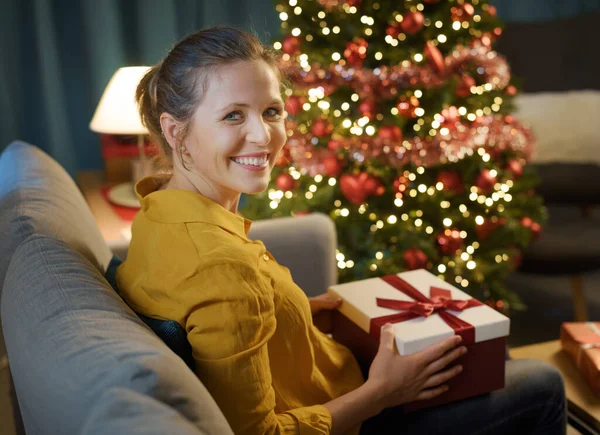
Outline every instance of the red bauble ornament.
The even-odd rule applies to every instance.
[[[341,143],[337,140],[333,139],[328,142],[328,148],[333,151],[334,151],[338,150],[341,146]]]
[[[282,44],[282,48],[284,52],[290,55],[294,55],[300,53],[300,40],[297,36],[289,35],[283,39]]]
[[[469,3],[465,3],[464,5],[456,6],[451,8],[451,15],[453,21],[460,21],[462,22],[471,20],[475,12],[473,5]]]
[[[395,38],[400,34],[402,30],[400,25],[401,24],[395,21],[393,23],[389,25],[386,29],[386,34]]]
[[[541,233],[541,226],[539,223],[535,222],[533,222],[530,227],[530,228],[532,235],[532,240],[537,240],[539,237]]]
[[[471,87],[476,86],[476,82],[472,77],[467,74],[462,74],[460,81],[455,91],[456,95],[463,98],[469,96],[471,92]]]
[[[403,17],[403,19],[400,25],[403,31],[408,34],[412,35],[420,31],[423,27],[424,21],[424,17],[422,13],[418,11],[414,12],[407,12]]]
[[[493,190],[494,186],[497,182],[497,178],[491,175],[491,171],[487,169],[483,169],[476,179],[474,185],[483,193],[488,193]]]
[[[397,108],[400,115],[406,118],[415,118],[415,109],[419,107],[420,104],[418,99],[414,95],[409,97],[404,96],[400,98],[397,104]]]
[[[363,116],[366,116],[371,120],[376,116],[377,112],[377,106],[374,100],[368,99],[364,99],[359,105],[359,110]]]
[[[456,229],[445,229],[443,233],[437,236],[438,251],[444,255],[453,255],[461,248],[463,244],[463,240],[460,236],[460,231]]]
[[[299,112],[303,105],[302,100],[299,96],[291,96],[286,100],[285,105],[285,111],[289,114],[293,116],[297,114]]]
[[[348,42],[344,51],[344,56],[349,65],[353,67],[358,68],[362,67],[363,61],[366,57],[367,50],[368,44],[366,40],[362,38],[358,38],[353,41]]]
[[[289,174],[287,174],[283,173],[285,174],[280,174],[276,179],[276,187],[280,190],[284,191],[288,191],[294,189],[296,186],[296,180]]]
[[[403,255],[403,259],[406,267],[410,270],[426,268],[428,263],[428,259],[426,254],[418,248],[414,247],[406,250]]]
[[[402,131],[397,125],[385,125],[380,127],[378,131],[378,137],[383,138],[381,139],[397,142],[401,141],[403,136]]]
[[[459,194],[464,192],[464,184],[459,174],[453,171],[440,171],[437,178],[437,182],[441,182],[444,186],[444,191],[451,192],[455,194]]]
[[[499,218],[494,221],[490,219],[485,219],[483,224],[479,225],[476,225],[476,232],[479,240],[484,240],[488,238],[497,228],[506,224],[506,218]]]
[[[506,170],[512,173],[513,174],[513,178],[517,179],[521,176],[523,172],[523,168],[521,164],[518,160],[512,159],[514,160],[511,160],[507,163]]]
[[[343,169],[342,163],[337,157],[333,156],[329,156],[324,158],[322,163],[324,168],[325,174],[331,177],[335,177],[339,176]]]
[[[317,137],[321,137],[326,136],[329,132],[329,127],[327,121],[322,118],[318,118],[312,125],[311,128],[311,132]]]
[[[525,228],[530,230],[532,234],[532,240],[535,240],[540,236],[541,232],[541,226],[539,223],[535,222],[529,217],[526,216],[521,219],[521,225]]]
[[[506,87],[506,93],[511,96],[512,96],[516,95],[517,91],[516,87],[514,85],[510,85]]]
[[[432,43],[428,41],[425,45],[424,50],[425,56],[430,64],[439,74],[443,73],[445,69],[444,58],[439,49]]]

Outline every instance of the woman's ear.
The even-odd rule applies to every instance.
[[[172,150],[175,155],[176,153],[177,139],[181,129],[181,125],[173,116],[166,112],[163,112],[160,117],[160,122],[162,133]]]

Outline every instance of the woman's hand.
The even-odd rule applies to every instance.
[[[338,298],[326,293],[315,297],[309,298],[309,302],[313,319],[313,324],[322,332],[326,334],[331,333],[332,329],[332,311],[338,308],[342,303],[342,299]]]
[[[383,408],[399,405],[417,400],[425,400],[438,396],[449,389],[444,383],[462,371],[462,366],[458,365],[449,368],[445,368],[466,352],[466,346],[457,347],[462,340],[460,336],[454,336],[415,354],[404,356],[399,355],[395,347],[395,335],[393,325],[387,323],[381,330],[380,346],[369,371],[368,383]]]

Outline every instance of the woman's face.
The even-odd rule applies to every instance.
[[[270,174],[278,155],[286,140],[283,103],[280,93],[280,84],[274,69],[263,61],[237,62],[225,66],[210,74],[208,81],[208,85],[202,101],[192,118],[188,134],[184,143],[193,161],[193,171],[207,184],[221,195],[245,193],[257,193],[266,189],[270,180]]]

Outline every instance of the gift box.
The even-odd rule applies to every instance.
[[[592,390],[596,395],[600,396],[600,322],[568,322],[562,324],[560,337],[562,349],[572,360]]]
[[[351,350],[365,373],[377,352],[381,327],[387,323],[392,323],[395,331],[397,349],[401,355],[409,355],[418,352],[438,343],[455,334],[461,335],[468,352],[454,362],[463,366],[463,371],[448,382],[449,390],[433,399],[405,404],[405,410],[410,411],[442,404],[493,391],[504,387],[506,348],[506,338],[509,333],[509,319],[497,311],[471,297],[425,270],[421,269],[393,275],[331,286],[327,292],[343,299],[343,303],[333,317],[333,338]]]

